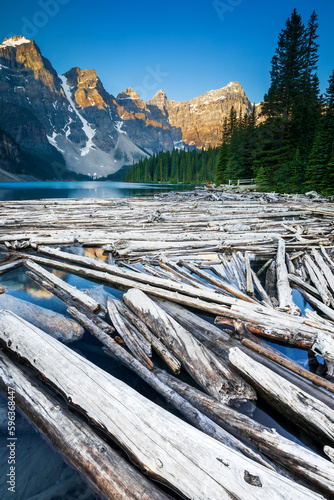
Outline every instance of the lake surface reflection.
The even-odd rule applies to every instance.
[[[4,182],[0,183],[0,200],[6,201],[59,198],[111,198],[141,196],[150,196],[160,192],[177,191],[182,191],[191,189],[195,186],[187,184],[153,184],[135,183],[94,181],[77,182]]]

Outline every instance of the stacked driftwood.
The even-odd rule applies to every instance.
[[[109,200],[50,200],[14,203],[7,202],[0,205],[0,240],[10,253],[0,261],[0,275],[21,266],[27,277],[68,305],[66,317],[10,296],[4,289],[0,299],[0,340],[5,348],[1,354],[0,387],[15,386],[18,406],[99,494],[107,498],[168,498],[178,495],[192,499],[255,498],[331,498],[334,494],[334,371],[334,264],[332,252],[334,205],[272,195],[195,192],[156,197]],[[64,345],[79,340],[85,330],[97,338],[103,347],[100,352],[125,365],[159,394],[174,412],[161,408]],[[318,447],[317,453],[256,422],[251,413],[258,398],[311,435]],[[315,374],[282,354],[265,340],[306,350],[314,364],[320,354],[324,361]],[[64,271],[87,279],[87,290],[79,290],[62,280]],[[96,282],[124,291],[123,300],[117,300],[103,288],[96,288]],[[139,469],[121,457],[112,447],[110,439],[118,443]],[[304,316],[295,301],[296,289],[309,305]],[[44,383],[66,399],[68,406],[53,398]],[[171,488],[167,494],[143,473]],[[72,406],[87,416],[90,425],[71,411]],[[44,384],[35,380],[33,372],[40,374]],[[18,363],[23,358],[34,371]],[[105,440],[91,425],[104,432]],[[215,318],[216,325],[202,317]]]

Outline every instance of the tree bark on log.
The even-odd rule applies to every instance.
[[[25,371],[14,364],[4,353],[0,351],[0,387],[7,395],[8,387],[15,388],[15,401],[18,407],[43,436],[71,465],[94,491],[97,494],[106,500],[111,498],[121,500],[173,500],[170,496],[165,493],[127,462],[103,440],[83,421],[68,410],[49,394],[43,387]]]
[[[31,270],[46,280],[54,286],[54,287],[59,289],[68,294],[70,297],[89,309],[93,312],[97,313],[101,312],[105,313],[104,307],[93,299],[87,295],[76,288],[68,284],[53,274],[47,271],[33,261],[25,260],[25,265]]]
[[[289,416],[293,418],[294,422],[302,427],[306,427],[321,436],[325,443],[329,441],[334,443],[334,411],[319,400],[313,397],[293,384],[259,363],[243,352],[238,348],[234,348],[230,350],[230,361],[237,370],[245,376],[266,400],[281,413]]]
[[[139,330],[142,334],[151,344],[153,349],[164,361],[171,370],[176,374],[180,373],[181,368],[181,364],[175,357],[166,347],[151,331],[140,318],[136,315],[127,307],[122,303],[120,302],[116,305],[121,314]]]
[[[278,244],[277,254],[276,261],[277,285],[278,294],[279,302],[279,306],[282,310],[286,310],[289,314],[296,315],[300,315],[300,310],[293,301],[291,289],[289,285],[288,274],[287,268],[285,262],[285,242],[283,239],[279,239]]]
[[[273,460],[287,468],[287,470],[294,473],[326,493],[332,495],[334,494],[334,465],[310,450],[280,435],[276,430],[260,424],[253,419],[237,411],[192,387],[162,370],[154,368],[154,373],[165,383],[176,391],[193,405],[220,425],[240,439],[241,436],[254,444],[263,453]]]
[[[334,384],[311,372],[302,367],[288,358],[282,356],[278,353],[273,352],[273,350],[265,347],[247,339],[243,339],[242,344],[247,347],[281,365],[309,380],[317,386],[323,387],[325,389],[333,393],[334,393]],[[316,348],[315,343],[312,348]]]
[[[153,363],[143,350],[139,345],[129,329],[118,311],[116,306],[114,302],[108,298],[107,303],[107,307],[110,318],[115,328],[135,358],[139,360],[146,367],[151,370],[153,367]]]

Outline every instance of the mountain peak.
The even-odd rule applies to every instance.
[[[123,98],[127,98],[123,96],[126,96],[134,100],[138,100],[142,101],[142,100],[138,94],[133,88],[129,87],[119,94],[117,98],[121,99]]]
[[[160,90],[156,92],[152,99],[147,102],[147,105],[156,106],[162,111],[165,112],[165,107],[168,100],[166,95],[164,91],[161,88]]]
[[[32,41],[23,36],[13,36],[9,38],[7,36],[2,43],[1,42],[0,47],[15,47],[23,44],[30,43]]]
[[[166,93],[161,89],[157,91],[153,98],[154,99],[160,97],[162,97],[167,98]]]

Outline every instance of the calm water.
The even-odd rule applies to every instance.
[[[113,198],[118,197],[149,196],[161,192],[174,191],[172,190],[180,191],[192,189],[195,186],[187,184],[153,184],[133,183],[117,182],[87,181],[85,182],[4,182],[0,183],[0,200],[4,201],[15,200],[24,200],[54,198]]]

